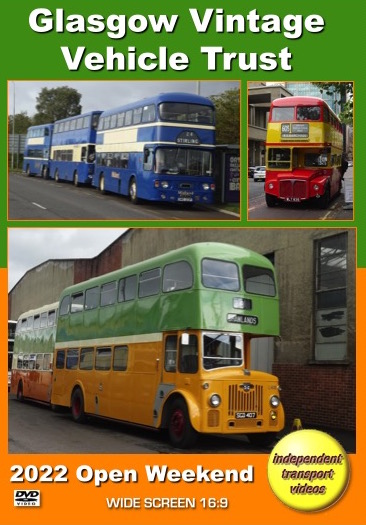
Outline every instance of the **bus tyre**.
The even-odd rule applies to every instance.
[[[133,204],[138,204],[139,202],[139,200],[137,196],[137,183],[135,177],[132,177],[132,178],[129,185],[129,193],[130,199]]]
[[[41,176],[43,177],[41,178],[48,179],[48,170],[47,166],[43,166]]]
[[[99,181],[99,191],[103,194],[107,193],[106,192],[105,187],[105,182],[104,175],[101,175]]]
[[[175,399],[170,408],[168,423],[168,430],[170,441],[174,447],[184,449],[191,447],[197,439],[197,433],[193,428],[191,424],[186,403],[183,399]]]
[[[258,446],[266,448],[270,447],[273,443],[275,439],[276,435],[276,433],[272,432],[269,432],[265,433],[256,433],[248,434],[247,436],[250,443],[254,446]]]
[[[330,200],[330,189],[329,185],[327,185],[324,192],[322,196],[320,196],[317,200],[317,204],[320,209],[325,209],[329,206]]]
[[[274,195],[268,194],[266,192],[265,197],[266,203],[268,207],[275,207],[278,202],[278,201],[277,197],[273,196]]]
[[[26,174],[29,178],[31,175],[30,167],[28,164],[26,170]]]
[[[16,396],[18,401],[23,402],[24,400],[23,389],[23,385],[21,380],[18,385],[17,392]]]
[[[85,421],[84,402],[83,395],[80,389],[76,388],[73,392],[71,400],[71,411],[73,420],[78,423],[81,423]]]

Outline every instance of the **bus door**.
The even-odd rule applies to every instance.
[[[90,386],[91,397],[90,402],[90,408],[91,412],[98,416],[113,417],[110,400],[112,396],[112,386],[111,382],[112,372],[112,348],[109,346],[105,346],[101,347],[97,347],[95,357],[95,369],[93,375],[93,380]]]
[[[66,361],[66,350],[62,349],[57,350],[54,365],[55,372],[54,372],[52,380],[52,390],[51,403],[55,405],[59,405],[68,404],[68,401],[64,399],[65,395],[67,392],[66,384],[67,386],[67,370],[65,369]]]
[[[179,336],[178,332],[173,332],[169,333],[164,333],[161,351],[158,366],[159,364],[159,372],[158,379],[159,379],[154,397],[154,406],[153,410],[154,416],[154,420],[153,424],[156,424],[158,418],[161,411],[163,402],[169,394],[176,386],[178,359],[178,346]]]

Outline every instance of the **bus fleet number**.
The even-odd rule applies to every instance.
[[[53,467],[49,465],[41,465],[39,468],[33,465],[29,465],[25,467],[21,465],[14,465],[9,469],[14,472],[9,481],[21,483],[26,482],[32,483],[37,482],[68,482],[67,474],[68,470],[66,466],[60,465]]]

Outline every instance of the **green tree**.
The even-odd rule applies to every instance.
[[[216,144],[239,144],[240,140],[240,92],[238,88],[234,88],[226,91],[219,95],[214,95],[210,97],[216,108]]]
[[[15,133],[16,134],[26,134],[28,129],[33,123],[31,117],[27,116],[27,112],[22,112],[14,115],[9,115],[8,120],[8,130],[9,134]],[[13,118],[14,120],[14,131],[13,128]]]
[[[81,113],[81,106],[80,104],[81,94],[76,90],[67,86],[64,86],[50,89],[43,87],[37,98],[36,109],[37,113],[35,115],[33,120],[35,125],[47,123],[51,122],[71,116],[77,115]]]
[[[334,93],[338,94],[340,99],[341,109],[339,117],[342,123],[352,125],[353,123],[353,82],[313,82],[319,89],[321,93],[326,93],[327,95],[331,95]]]

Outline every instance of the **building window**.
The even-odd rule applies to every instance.
[[[316,246],[315,307],[315,361],[338,361],[347,359],[347,232],[322,239],[316,242]]]

